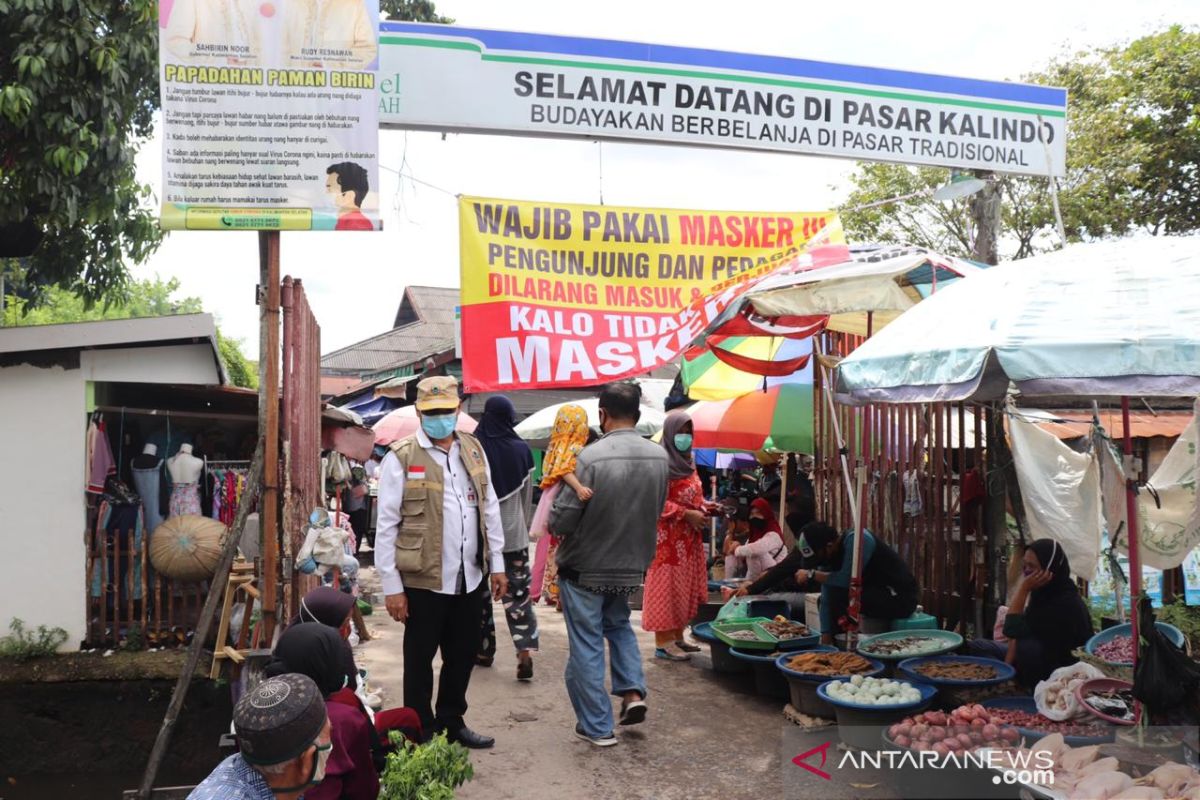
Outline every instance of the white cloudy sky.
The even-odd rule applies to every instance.
[[[1064,52],[1124,41],[1175,23],[1200,25],[1200,3],[1195,0],[1141,0],[1137,3],[1096,0],[1008,0],[1003,3],[866,0],[837,4],[755,0],[606,0],[602,3],[573,0],[437,0],[438,10],[463,25],[630,40],[799,57],[990,79],[1013,79]],[[599,152],[596,143],[384,131],[380,133],[382,234],[293,233],[282,237],[283,272],[302,279],[322,330],[323,352],[389,329],[404,286],[411,284],[458,286],[456,205],[452,193],[594,203],[600,196]],[[603,145],[603,197],[608,204],[755,210],[814,210],[835,207],[845,195],[849,162],[779,154],[758,154],[623,144]],[[252,297],[258,274],[256,234],[240,232],[181,232],[170,235],[157,253],[134,273],[179,277],[184,294],[200,296],[228,334],[245,339],[248,354],[257,350],[257,310]],[[160,185],[160,138],[146,143],[139,156],[139,174],[156,188]],[[450,194],[396,177],[403,163],[405,172]]]

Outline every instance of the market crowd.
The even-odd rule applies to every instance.
[[[841,631],[848,604],[854,538],[813,517],[812,487],[802,469],[785,498],[777,468],[765,467],[761,478],[726,485],[723,503],[707,499],[693,456],[693,424],[686,411],[669,412],[658,444],[638,434],[641,392],[633,382],[607,385],[599,394],[599,435],[590,429],[584,408],[567,404],[558,413],[536,487],[531,449],[515,432],[516,414],[507,397],[490,398],[474,435],[456,429],[462,401],[453,377],[429,377],[417,386],[418,430],[390,446],[380,462],[375,558],[389,616],[404,626],[403,708],[383,710],[366,693],[348,641],[354,599],[336,588],[324,587],[305,595],[300,613],[278,640],[265,679],[239,699],[233,716],[239,749],[190,794],[191,798],[374,798],[394,733],[419,744],[441,733],[469,748],[490,748],[495,739],[467,725],[468,689],[474,667],[491,665],[497,646],[492,602],[499,600],[518,661],[516,679],[532,680],[538,642],[537,599],[563,614],[570,644],[564,686],[576,716],[575,735],[599,748],[615,745],[617,728],[645,722],[649,709],[643,662],[631,621],[630,597],[643,588],[642,626],[655,634],[655,658],[686,661],[697,648],[683,633],[708,598],[709,558],[703,534],[716,522],[722,541],[717,565],[743,585],[729,595],[768,594],[788,601],[801,619],[806,593],[820,592],[821,639],[829,643]],[[916,608],[918,586],[893,547],[864,530],[862,614],[885,619],[907,618]],[[1038,598],[1060,578],[1066,559],[1034,549],[1032,558],[1039,568],[1034,594],[1016,599],[1006,631],[1019,638],[1036,637],[1042,629],[1034,610],[1053,608]],[[440,651],[442,665],[435,696],[433,660]],[[1018,658],[1035,649],[1013,644],[1007,652]],[[1052,662],[1054,653],[1038,649],[1036,657]]]

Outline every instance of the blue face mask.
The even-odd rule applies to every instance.
[[[456,415],[452,413],[439,415],[422,415],[421,420],[422,428],[431,440],[437,441],[451,436],[455,428],[456,422]]]
[[[693,438],[693,434],[676,434],[674,437],[674,444],[677,450],[682,453],[686,453],[692,448]]]

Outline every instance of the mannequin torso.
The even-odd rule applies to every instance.
[[[192,446],[184,443],[176,455],[167,461],[167,468],[174,485],[197,483],[204,468],[204,461],[192,454]]]

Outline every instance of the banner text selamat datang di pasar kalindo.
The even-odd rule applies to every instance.
[[[641,375],[673,360],[740,294],[760,278],[782,267],[797,268],[821,248],[845,248],[840,220],[834,212],[742,212],[596,206],[464,197],[460,198],[461,317],[464,388],[470,392],[585,386]]]

